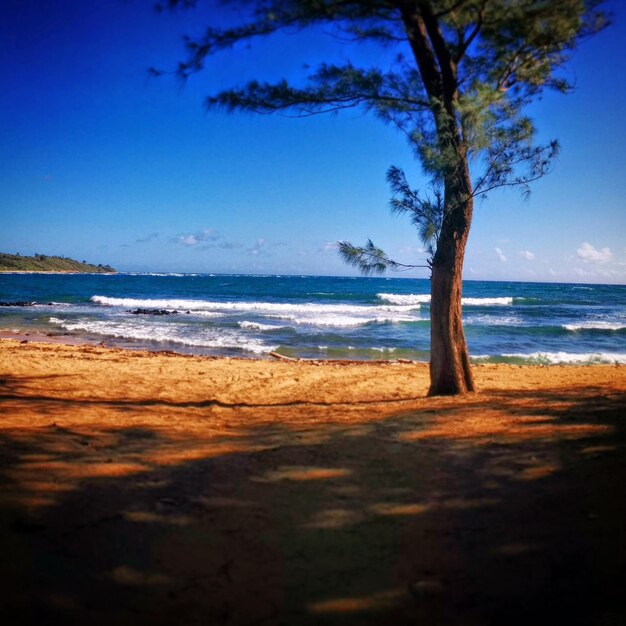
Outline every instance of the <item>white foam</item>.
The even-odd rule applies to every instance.
[[[364,349],[382,353],[391,352],[391,353],[396,351],[396,347],[372,347]]]
[[[266,353],[276,350],[278,346],[270,346],[257,339],[235,332],[223,329],[208,328],[194,329],[187,335],[185,331],[189,332],[189,327],[185,325],[162,323],[152,321],[148,324],[118,319],[113,321],[89,320],[80,320],[72,321],[51,317],[49,321],[69,331],[82,331],[93,334],[117,338],[147,341],[162,343],[174,343],[187,346],[222,349],[235,348],[259,354]]]
[[[626,354],[622,353],[608,353],[604,352],[592,353],[541,352],[536,352],[528,354],[513,353],[500,355],[505,358],[516,358],[523,359],[532,364],[626,364]],[[482,357],[476,357],[477,359]]]
[[[247,329],[265,331],[271,331],[286,328],[286,326],[280,325],[264,324],[255,322],[245,321],[241,321],[237,324],[243,329]]]
[[[411,294],[407,295],[403,294],[380,293],[376,295],[379,299],[384,300],[393,304],[404,305],[418,305],[424,303],[430,303],[431,296],[428,294],[423,294],[417,295]]]
[[[132,308],[154,308],[178,310],[180,309],[187,310],[194,310],[204,308],[200,306],[201,302],[192,300],[143,299],[129,298],[115,298],[95,295],[91,297],[91,301],[106,306],[112,306]]]
[[[370,314],[385,311],[405,312],[415,310],[420,306],[408,306],[397,307],[336,304],[291,303],[253,302],[229,302],[175,299],[150,299],[116,298],[95,295],[90,300],[94,302],[106,306],[113,306],[131,308],[149,308],[175,310],[238,312],[282,313],[329,314]]]
[[[564,329],[574,332],[582,330],[605,330],[616,331],[626,329],[626,324],[617,322],[599,321],[594,322],[585,322],[577,324],[567,324],[563,325]]]
[[[334,349],[338,350],[359,351],[365,352],[370,351],[385,353],[386,352],[395,352],[397,349],[394,347],[369,347],[343,346],[335,346],[331,347],[327,345],[318,345],[317,348],[321,350],[329,350]]]
[[[201,311],[195,310],[190,312],[195,316],[209,318],[217,318],[225,316],[223,313],[210,311]],[[184,310],[183,310],[177,312],[184,314],[187,312]]]
[[[190,273],[180,273],[150,272],[127,272],[123,275],[134,276],[140,276],[163,277],[192,277],[199,276],[202,274]]]
[[[483,314],[473,314],[462,321],[466,325],[494,326],[511,327],[521,327],[529,325],[517,317],[509,316],[503,316]]]
[[[507,306],[513,304],[513,297],[495,297],[493,298],[462,298],[462,304],[472,306]]]
[[[381,293],[377,294],[378,298],[394,304],[402,305],[421,304],[428,304],[431,300],[431,296],[427,294],[411,294],[407,295],[403,294]],[[507,306],[513,304],[513,297],[474,298],[467,297],[462,299],[462,304],[470,306]]]
[[[319,315],[283,315],[277,314],[271,316],[280,319],[287,320],[296,325],[302,325],[328,327],[341,327],[345,328],[361,326],[372,323],[391,323],[412,322],[418,320],[415,317],[399,313],[388,313],[390,314],[366,315],[339,315],[335,314]]]

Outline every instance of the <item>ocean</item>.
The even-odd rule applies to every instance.
[[[0,274],[0,302],[34,302],[33,306],[0,306],[0,331],[38,332],[99,342],[107,346],[151,350],[166,350],[189,354],[260,358],[275,350],[286,356],[317,359],[407,359],[429,361],[429,281],[421,279],[391,278],[126,273],[111,275]],[[548,364],[626,363],[626,286],[466,281],[463,288],[463,319],[472,361]]]

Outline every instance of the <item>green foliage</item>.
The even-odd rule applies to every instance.
[[[391,260],[385,253],[373,243],[369,238],[363,247],[355,246],[348,242],[338,242],[338,249],[340,257],[348,264],[358,268],[363,275],[382,274],[387,270],[400,271],[422,266],[405,264]]]
[[[434,185],[433,190],[433,196],[420,196],[419,192],[410,188],[403,171],[393,165],[387,172],[387,181],[391,188],[392,194],[390,206],[393,213],[407,213],[410,217],[411,222],[417,227],[419,237],[429,255],[427,263],[430,267],[435,253],[445,212],[444,208],[443,191],[440,185]]]
[[[59,256],[49,256],[37,253],[33,257],[0,253],[0,272],[56,272],[79,273],[116,273],[115,269],[108,265],[94,265]]]
[[[208,96],[206,107],[267,113],[284,112],[304,116],[360,107],[404,133],[423,170],[431,178],[432,197],[411,190],[402,171],[391,167],[387,177],[392,190],[391,210],[409,215],[432,258],[447,217],[477,197],[499,187],[518,186],[527,194],[531,182],[547,173],[559,147],[556,141],[536,146],[534,124],[523,112],[524,107],[547,88],[566,93],[572,87],[561,70],[580,41],[604,28],[609,19],[600,9],[603,0],[419,0],[228,0],[224,2],[242,10],[244,24],[225,28],[209,27],[201,38],[186,38],[187,57],[175,72],[183,79],[202,69],[208,56],[280,31],[297,32],[306,28],[322,29],[355,46],[361,43],[376,43],[386,50],[378,67],[358,67],[348,59],[343,65],[321,64],[297,85],[283,80],[273,83],[256,80]],[[371,241],[361,248],[343,242],[339,249],[344,259],[368,274],[394,266]],[[193,0],[163,0],[161,8],[194,5]],[[459,172],[471,170],[473,179],[459,189]]]

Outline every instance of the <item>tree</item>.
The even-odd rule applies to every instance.
[[[350,62],[340,65],[322,63],[301,84],[252,82],[208,96],[206,107],[269,113],[289,110],[303,116],[360,107],[404,132],[432,186],[430,194],[412,190],[403,171],[393,166],[386,175],[392,191],[391,210],[409,214],[429,252],[427,264],[431,269],[431,383],[429,395],[460,394],[475,390],[462,323],[461,301],[463,260],[472,220],[474,199],[498,187],[519,186],[527,193],[529,184],[546,173],[558,148],[556,141],[543,146],[534,144],[534,126],[522,109],[547,88],[565,93],[572,87],[558,72],[581,40],[599,31],[608,21],[596,0],[232,0],[224,2],[247,10],[248,19],[241,25],[227,28],[209,27],[200,39],[186,38],[187,59],[178,66],[177,74],[184,79],[203,68],[207,57],[244,41],[286,30],[292,31],[323,26],[353,42],[373,42],[397,53],[393,62],[382,67],[359,68]],[[340,254],[366,274],[400,267],[370,240],[362,247],[340,241]],[[166,0],[161,6],[194,5],[194,0]]]

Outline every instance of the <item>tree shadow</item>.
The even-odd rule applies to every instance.
[[[626,618],[622,594],[626,571],[624,416],[626,393],[605,394],[602,388],[481,394],[462,400],[421,400],[408,411],[402,405],[353,407],[299,403],[253,406],[89,399],[72,402],[29,394],[28,380],[4,377],[0,390],[3,414],[29,411],[38,424],[4,427],[0,435],[0,571],[2,575],[2,615],[18,615],[21,623],[212,624],[526,624],[529,620],[573,624],[619,624]]]

